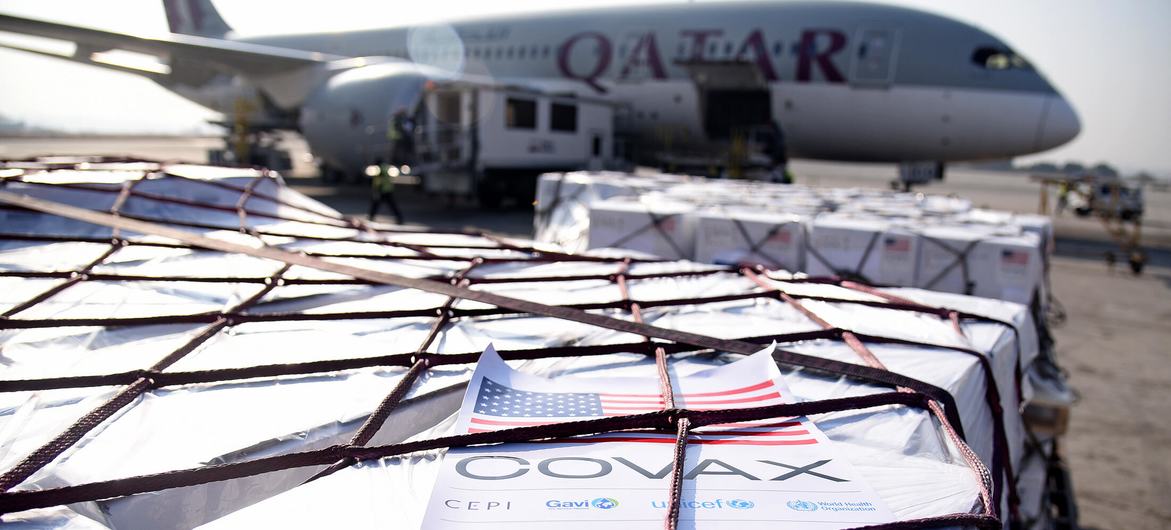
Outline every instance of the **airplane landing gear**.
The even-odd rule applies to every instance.
[[[945,164],[942,162],[904,162],[899,165],[899,176],[897,180],[891,181],[890,185],[892,190],[901,190],[905,192],[910,192],[915,185],[921,185],[930,183],[932,181],[943,181],[945,172]]]

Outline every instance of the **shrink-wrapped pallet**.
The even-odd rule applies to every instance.
[[[786,273],[651,260],[626,251],[550,258],[524,241],[500,242],[474,234],[409,233],[375,225],[362,228],[291,191],[269,175],[251,175],[226,187],[171,177],[152,179],[149,193],[134,193],[134,178],[97,173],[79,179],[87,190],[47,183],[49,174],[30,172],[7,188],[90,208],[92,196],[115,195],[100,205],[256,247],[274,245],[361,268],[471,288],[454,297],[418,288],[375,284],[341,274],[244,255],[195,248],[164,238],[120,231],[24,210],[14,211],[21,232],[0,232],[0,305],[7,313],[3,328],[6,367],[0,412],[1,471],[21,476],[21,464],[65,431],[78,437],[15,484],[13,491],[32,492],[79,485],[98,488],[68,505],[5,514],[5,521],[50,527],[185,528],[211,522],[218,528],[264,525],[336,525],[417,527],[445,451],[364,459],[323,478],[300,485],[327,465],[296,465],[175,487],[166,481],[208,469],[231,469],[349,443],[411,370],[420,375],[362,445],[372,446],[450,434],[459,394],[477,354],[492,343],[521,371],[540,376],[573,374],[599,378],[657,373],[644,336],[626,330],[503,308],[470,299],[476,291],[633,320],[713,338],[747,340],[850,365],[876,365],[947,391],[968,445],[984,466],[998,461],[1020,464],[1025,450],[1018,400],[1028,398],[1026,375],[1039,350],[1030,312],[1019,304],[910,289],[878,290],[811,281]],[[934,414],[915,408],[881,407],[819,414],[811,418],[901,520],[980,510],[980,480]],[[798,402],[894,392],[891,386],[784,365],[782,371]],[[670,371],[686,375],[743,357],[665,341]],[[134,495],[104,493],[95,483],[113,479],[149,487]],[[639,203],[611,200],[614,211],[650,222]],[[188,215],[232,204],[238,210],[228,217]],[[840,329],[855,332],[874,360],[840,336]],[[958,328],[940,307],[964,312]],[[1002,489],[1015,477],[998,477]]]

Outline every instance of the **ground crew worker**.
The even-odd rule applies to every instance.
[[[387,131],[387,138],[391,145],[391,163],[398,165],[413,163],[410,159],[414,149],[413,143],[414,123],[407,114],[406,108],[399,108],[393,116]]]
[[[788,161],[786,144],[784,134],[778,123],[774,120],[769,123],[771,134],[769,140],[768,151],[773,167],[770,173],[770,178],[771,182],[790,184],[793,182],[792,176],[789,172],[787,166]]]
[[[403,224],[403,217],[394,196],[394,178],[398,173],[397,167],[386,163],[381,159],[377,159],[374,166],[369,167],[367,172],[371,178],[371,201],[368,219],[373,221],[381,204],[386,203],[394,217],[396,224]]]
[[[1068,180],[1063,180],[1058,183],[1057,200],[1056,213],[1060,216],[1068,206],[1069,195],[1070,191],[1070,184]]]

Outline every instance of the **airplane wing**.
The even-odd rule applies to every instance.
[[[77,44],[79,53],[123,50],[188,61],[198,61],[214,68],[231,72],[263,75],[278,74],[345,58],[341,56],[226,40],[176,34],[153,36],[127,34],[0,14],[0,31],[4,31],[73,42]],[[96,66],[106,66],[97,62]]]
[[[139,75],[158,80],[167,74],[170,69],[161,67],[154,68],[132,67],[121,64],[99,61],[91,54],[72,55],[52,52],[8,43],[0,42],[0,49],[6,49],[84,64],[103,67],[107,69]]]

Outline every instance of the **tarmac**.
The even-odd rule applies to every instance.
[[[1171,409],[1171,244],[1171,192],[1147,189],[1142,244],[1148,264],[1141,275],[1132,274],[1117,246],[1098,220],[1077,218],[1068,212],[1055,218],[1057,245],[1051,268],[1053,289],[1066,320],[1055,329],[1058,356],[1081,398],[1072,414],[1063,449],[1071,471],[1083,530],[1129,529],[1154,530],[1171,528],[1171,422],[1166,421]],[[205,162],[207,149],[220,146],[219,138],[135,137],[105,137],[97,138],[0,138],[0,160],[44,154],[85,154],[126,155],[154,159]],[[475,227],[518,237],[532,236],[532,209],[522,206],[485,212],[467,199],[431,196],[412,186],[400,186],[398,201],[409,224],[439,228]],[[921,189],[927,193],[952,194],[972,200],[975,205],[1024,213],[1038,212],[1040,186],[1023,174],[950,167],[944,181]],[[285,142],[293,153],[294,168],[286,177],[293,187],[349,215],[365,215],[370,194],[363,184],[325,185],[318,178],[304,144],[294,137]],[[817,186],[886,188],[897,172],[893,166],[796,161],[790,166],[798,183]],[[1120,257],[1113,266],[1104,258],[1108,252]]]

